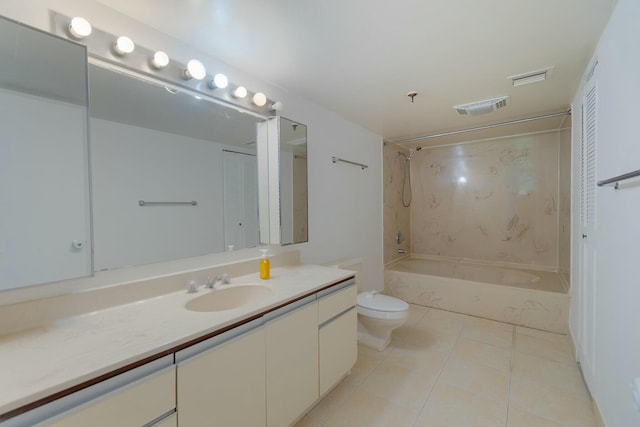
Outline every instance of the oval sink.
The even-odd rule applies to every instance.
[[[211,291],[205,295],[196,298],[188,302],[185,306],[186,309],[199,312],[208,312],[221,311],[235,309],[250,303],[259,301],[273,295],[271,289],[258,285],[243,285]]]

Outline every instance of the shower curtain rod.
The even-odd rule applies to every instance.
[[[393,141],[383,141],[383,146],[411,142],[422,140],[470,132],[474,131],[487,129],[509,125],[523,123],[531,121],[568,115],[572,114],[570,109],[566,111],[521,119],[504,122],[460,130],[416,137]]]

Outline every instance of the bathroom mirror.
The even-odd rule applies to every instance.
[[[0,17],[0,177],[0,290],[90,275],[91,267],[88,169],[87,156],[87,67],[85,48]]]
[[[268,176],[268,180],[261,181],[260,202],[261,237],[263,244],[268,242],[284,245],[308,242],[307,146],[307,129],[306,125],[281,117],[274,117],[258,124],[258,131],[259,169],[261,176]]]
[[[96,271],[183,258],[235,249],[257,246],[259,242],[257,197],[256,124],[263,119],[211,101],[206,98],[118,69],[108,69],[89,64],[91,165],[93,197],[94,261]]]
[[[2,138],[0,146],[0,290],[88,276],[97,271],[177,259],[255,246],[262,243],[288,244],[307,240],[306,209],[306,127],[283,126],[284,138],[268,141],[277,154],[283,148],[285,195],[283,217],[276,220],[286,230],[284,239],[261,236],[258,202],[259,183],[268,182],[268,170],[258,172],[256,127],[267,119],[214,101],[207,97],[91,57],[88,64],[85,47],[6,19],[0,19],[0,90]]]

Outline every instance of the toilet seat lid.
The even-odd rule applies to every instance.
[[[380,311],[395,312],[406,311],[409,307],[406,302],[394,297],[380,294],[375,291],[361,292],[357,298],[357,305],[368,309]]]

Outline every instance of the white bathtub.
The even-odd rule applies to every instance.
[[[562,333],[567,333],[569,298],[557,272],[522,270],[462,262],[422,259],[418,258],[407,258],[389,265],[385,270],[385,290],[387,294],[400,298],[410,303],[453,311],[533,328]]]

